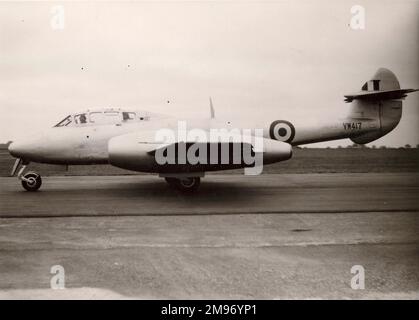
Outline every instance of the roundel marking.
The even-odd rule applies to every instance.
[[[294,139],[295,133],[295,128],[291,122],[284,120],[277,120],[272,122],[270,126],[270,131],[269,129],[271,139],[289,143],[290,142]]]

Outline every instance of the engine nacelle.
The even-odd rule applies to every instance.
[[[286,161],[292,157],[292,146],[288,143],[275,140],[271,139],[263,138],[263,163],[268,164],[282,161]]]
[[[111,138],[108,143],[108,149],[109,163],[114,166],[129,170],[149,172],[154,172],[156,165],[155,159],[153,155],[148,152],[155,150],[161,145],[157,143],[149,143],[149,141],[153,141],[154,137],[147,133],[142,133],[141,137],[138,133],[131,133]]]
[[[166,172],[200,172],[233,169],[248,167],[252,167],[256,165],[267,164],[283,161],[290,159],[292,155],[292,147],[290,144],[272,139],[260,138],[263,144],[263,152],[260,152],[244,139],[239,142],[237,141],[228,143],[214,142],[183,142],[172,144],[165,146],[160,142],[155,142],[155,136],[153,132],[142,132],[140,133],[131,133],[112,138],[109,142],[108,146],[109,160],[110,164],[125,169],[137,171],[161,173]],[[202,158],[196,157],[205,161],[192,162],[188,155],[201,155],[200,152],[206,155]],[[160,155],[165,155],[169,161],[166,164],[156,158]],[[185,151],[185,162],[180,162],[180,150]],[[239,155],[233,154],[237,150],[239,150]],[[168,154],[173,156],[171,159]]]

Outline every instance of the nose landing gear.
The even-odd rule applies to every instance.
[[[31,192],[36,191],[40,188],[42,184],[42,180],[41,175],[35,172],[31,171],[24,174],[23,173],[29,163],[27,162],[22,161],[22,159],[17,159],[13,167],[11,174],[11,176],[14,176],[18,168],[22,165],[17,175],[18,179],[21,180],[22,185],[24,189]]]

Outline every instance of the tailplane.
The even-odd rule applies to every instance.
[[[397,78],[392,71],[384,68],[380,68],[375,74],[372,79],[366,82],[362,87],[360,92],[352,94],[345,95],[345,102],[351,102],[356,99],[361,100],[368,100],[373,101],[393,99],[404,99],[408,93],[414,92],[419,90],[419,89],[401,89],[399,82]]]

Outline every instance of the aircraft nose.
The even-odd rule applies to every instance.
[[[18,158],[21,157],[22,151],[23,149],[21,143],[17,142],[13,142],[8,146],[8,150],[11,155]]]
[[[11,142],[8,147],[8,150],[11,155],[13,148],[13,146],[12,148],[13,142]]]
[[[22,140],[18,140],[11,143],[8,148],[9,153],[13,156],[17,158],[28,158],[32,155],[34,145],[29,141]]]

